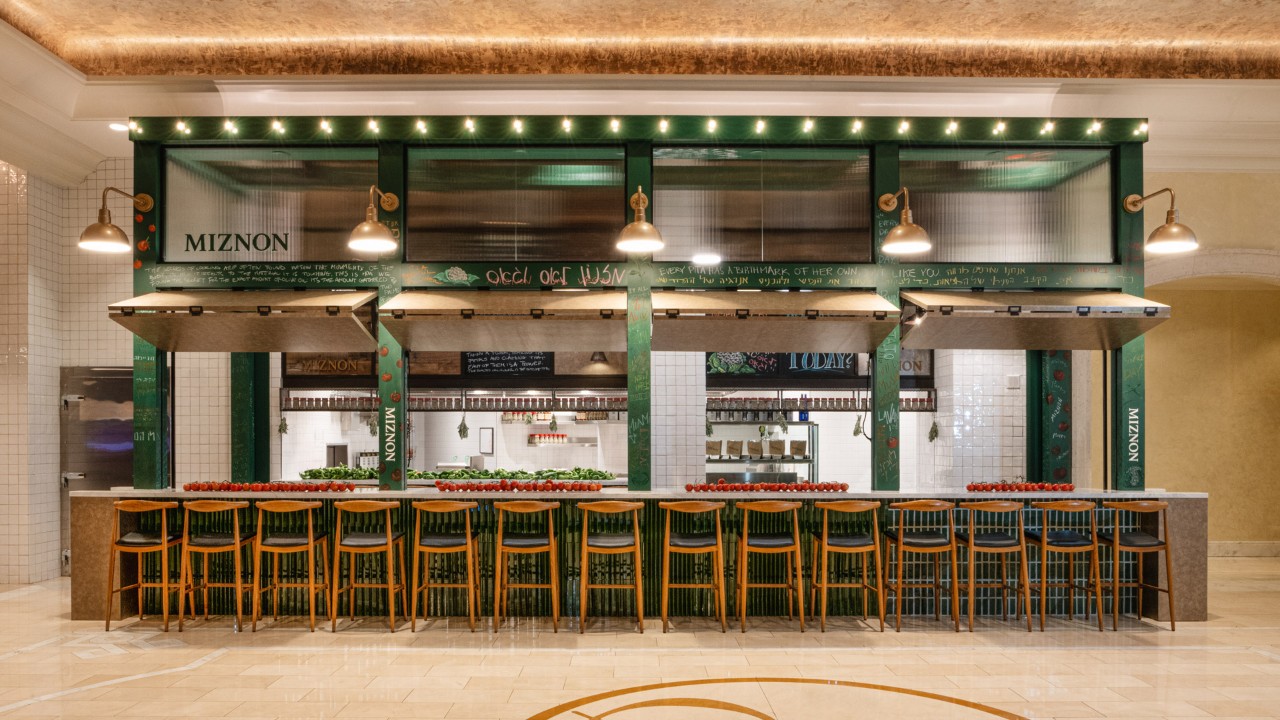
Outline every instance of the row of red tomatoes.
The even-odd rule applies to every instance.
[[[1075,490],[1074,484],[1068,483],[1002,483],[984,482],[966,484],[966,490],[970,492],[1032,492],[1039,491],[1070,492]]]
[[[848,483],[811,483],[807,482],[791,483],[729,483],[723,479],[719,479],[716,483],[698,484],[686,484],[685,488],[687,492],[838,492],[848,491]]]
[[[572,491],[582,492],[591,491],[598,491],[602,490],[602,484],[582,481],[534,481],[524,482],[505,480],[490,482],[463,481],[457,482],[439,480],[434,484],[437,490],[449,492],[481,492],[514,491],[541,492]]]
[[[350,492],[355,490],[355,484],[350,482],[326,481],[324,482],[282,482],[260,483],[204,482],[185,483],[182,486],[182,490],[187,491],[252,492]]]

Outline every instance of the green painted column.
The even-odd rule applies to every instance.
[[[1145,391],[1145,340],[1140,337],[1113,351],[1110,395],[1112,402],[1111,429],[1112,433],[1111,474],[1113,488],[1123,490],[1145,490],[1145,446],[1146,432]],[[1139,296],[1144,296],[1144,229],[1142,212],[1131,214],[1124,211],[1122,204],[1124,196],[1143,193],[1143,173],[1142,144],[1134,142],[1119,145],[1114,152],[1114,173],[1116,189],[1113,195],[1113,215],[1116,231],[1118,259],[1122,269],[1123,292]]]
[[[651,396],[652,302],[649,275],[641,270],[648,265],[642,261],[635,264],[627,276],[627,342],[628,474],[628,490],[650,490],[652,483]],[[651,219],[653,211],[652,164],[652,143],[633,142],[626,145],[626,187],[624,195],[624,223],[632,220],[632,210],[629,205],[629,197],[641,185],[650,199],[648,211]]]
[[[168,487],[170,483],[169,462],[172,449],[169,413],[169,371],[166,354],[140,338],[133,336],[133,362],[134,444],[133,485],[139,489],[155,489]],[[155,206],[148,213],[133,213],[133,288],[136,296],[156,290],[151,277],[160,253],[164,201],[162,179],[163,150],[159,144],[151,142],[134,142],[134,193],[147,193],[155,199]]]
[[[900,385],[900,330],[896,327],[877,349],[872,367],[872,489],[895,491],[900,488],[900,458],[899,449],[900,415],[899,401]],[[899,187],[898,146],[894,144],[876,144],[871,151],[872,192],[870,200],[872,204],[874,261],[877,266],[897,266],[897,260],[880,252],[880,248],[888,232],[898,223],[899,211],[885,212],[878,207],[877,200],[882,193],[895,193]],[[876,292],[896,306],[900,306],[899,285],[896,274],[892,272],[879,272]]]
[[[260,483],[270,481],[270,442],[272,429],[270,425],[270,380],[269,375],[270,353],[231,353],[231,391],[230,414],[231,452],[231,481],[239,483]]]
[[[1063,483],[1072,482],[1071,470],[1072,462],[1071,402],[1072,382],[1070,351],[1032,351],[1027,353],[1027,380],[1026,477],[1028,482]]]
[[[377,327],[378,348],[377,353],[378,390],[380,405],[377,422],[379,442],[379,488],[399,490],[406,488],[408,461],[407,424],[408,417],[407,360],[405,352],[392,335],[379,323]],[[379,187],[385,192],[394,193],[401,202],[395,211],[387,211],[378,205],[378,219],[391,229],[398,242],[397,251],[380,262],[390,269],[384,276],[390,279],[378,288],[378,303],[385,303],[401,291],[400,273],[395,271],[404,254],[404,211],[406,195],[405,148],[402,143],[379,143]]]

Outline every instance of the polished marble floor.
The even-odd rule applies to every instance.
[[[1052,621],[1044,634],[996,621],[980,621],[975,633],[955,633],[931,619],[912,620],[901,632],[876,633],[848,618],[829,622],[828,632],[799,632],[784,620],[751,621],[748,633],[721,633],[705,620],[682,620],[665,637],[655,619],[642,636],[622,620],[592,621],[583,636],[572,621],[554,635],[544,622],[522,620],[496,634],[467,631],[465,621],[440,621],[391,634],[378,622],[344,623],[336,635],[293,621],[262,625],[256,634],[235,634],[227,617],[190,623],[184,632],[159,633],[158,621],[126,622],[105,634],[99,622],[69,622],[69,584],[65,579],[32,586],[0,586],[0,719],[142,717],[507,719],[713,720],[751,717],[781,720],[895,716],[899,718],[1280,717],[1280,558],[1212,559],[1209,623],[1181,623],[1177,631],[1129,619],[1118,633],[1099,633],[1083,622]]]

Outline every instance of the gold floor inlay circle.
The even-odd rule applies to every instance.
[[[672,720],[746,720],[843,720],[854,717],[926,717],[947,720],[986,720],[993,717],[1009,720],[1026,720],[1022,716],[983,704],[935,693],[878,684],[810,678],[719,678],[650,684],[590,695],[564,703],[531,716],[528,720]]]

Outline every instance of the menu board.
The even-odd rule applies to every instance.
[[[854,353],[776,353],[721,352],[706,354],[706,371],[709,376],[748,378],[814,379],[819,378],[854,378],[866,375],[859,372],[858,356]]]
[[[292,352],[283,354],[283,367],[285,376],[373,376],[375,363],[374,353],[328,353]]]
[[[462,356],[462,374],[471,376],[526,377],[549,376],[554,374],[554,352],[464,352]]]

